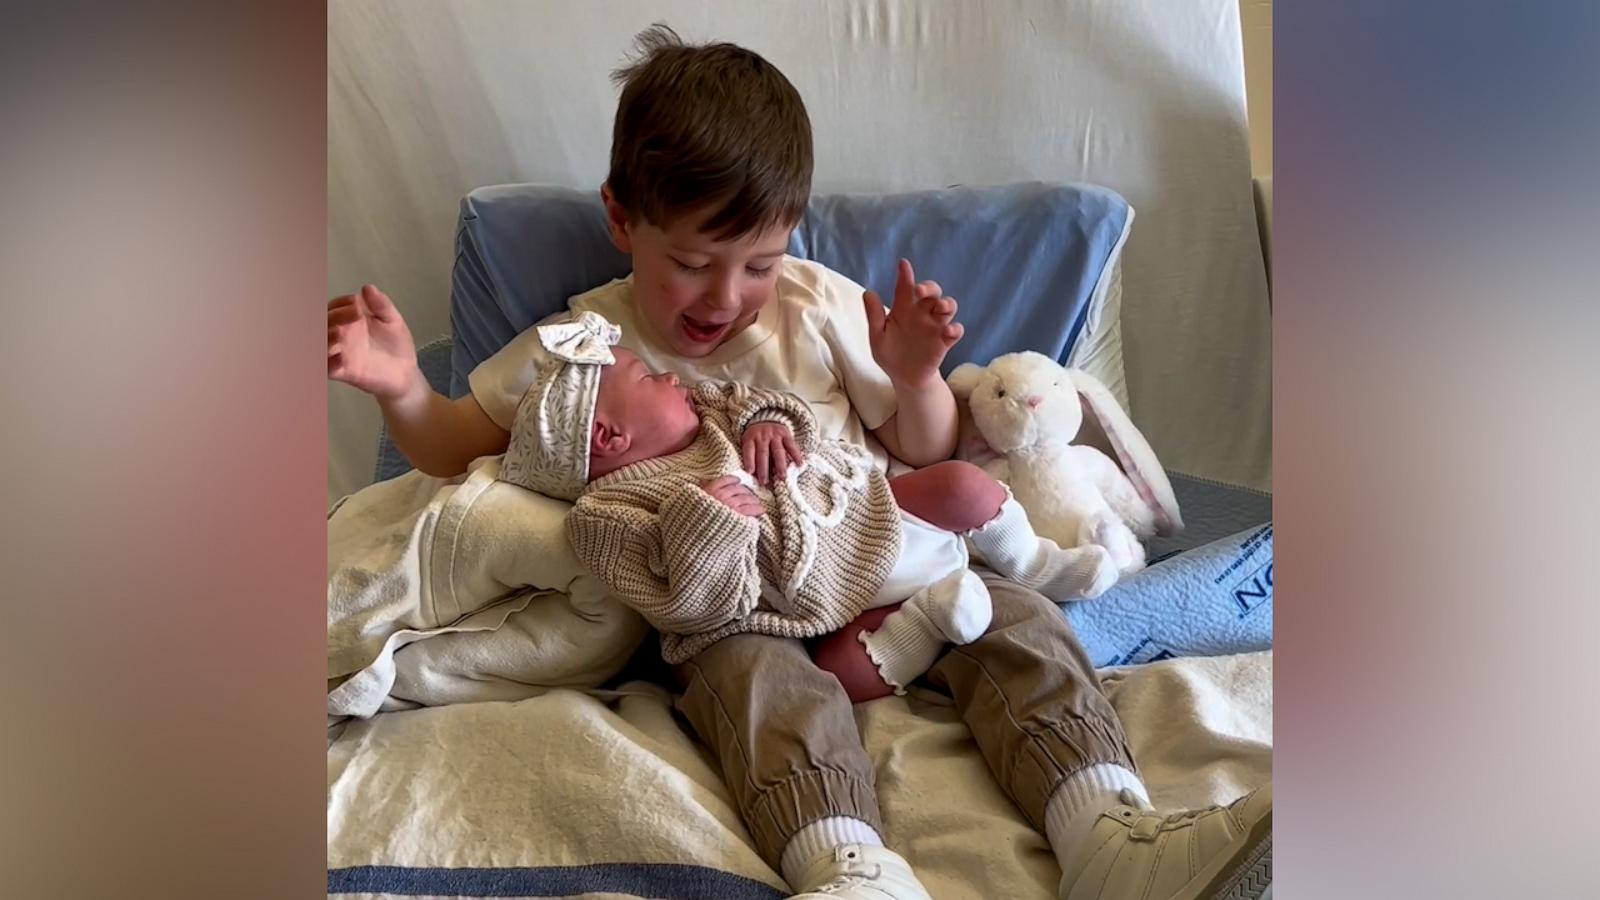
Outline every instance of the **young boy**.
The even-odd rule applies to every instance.
[[[803,102],[785,77],[756,53],[728,44],[685,46],[665,27],[641,35],[642,59],[617,74],[623,86],[614,126],[610,173],[601,190],[612,240],[633,259],[633,275],[572,299],[573,311],[594,310],[622,326],[626,346],[651,367],[691,381],[720,380],[792,391],[813,409],[820,437],[879,446],[907,464],[926,467],[950,457],[956,438],[956,405],[937,368],[960,333],[954,301],[902,263],[891,310],[840,274],[784,254],[810,193],[811,132]],[[927,673],[934,685],[950,693],[1000,784],[1054,849],[1063,869],[1060,898],[1147,898],[1258,897],[1239,882],[1270,865],[1271,786],[1223,808],[1154,816],[1114,711],[1060,610],[1042,595],[1003,580],[987,579],[995,615],[983,637],[945,653]],[[678,706],[719,761],[759,852],[806,898],[925,898],[927,894],[903,858],[883,848],[871,763],[863,751],[845,689],[791,638],[741,633],[719,641],[674,669],[684,688]],[[369,286],[329,304],[329,375],[376,395],[395,444],[425,473],[456,475],[475,457],[505,451],[517,406],[537,376],[531,332],[520,336],[471,374],[471,395],[454,402],[430,391],[417,366],[409,333],[388,298]],[[929,521],[958,522],[993,500],[989,485],[960,475],[966,468],[936,467],[902,476],[895,492],[902,505]],[[754,450],[750,467],[767,477],[782,445],[766,437]]]

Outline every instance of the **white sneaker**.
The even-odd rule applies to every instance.
[[[1101,814],[1064,871],[1059,890],[1059,900],[1125,900],[1130,897],[1160,900],[1259,900],[1270,887],[1272,866],[1272,790],[1270,784],[1226,806],[1162,816],[1130,806],[1118,806]]]
[[[831,853],[812,862],[805,870],[801,883],[816,886],[809,891],[794,895],[795,900],[931,900],[930,895],[912,872],[908,863],[897,854],[884,848],[853,844],[836,847]]]

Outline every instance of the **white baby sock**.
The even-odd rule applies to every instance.
[[[908,685],[932,666],[947,643],[965,644],[977,639],[987,630],[992,618],[992,603],[987,589],[977,575],[968,568],[962,568],[920,591],[884,620],[876,630],[857,635],[885,681],[902,695]]]
[[[836,816],[821,819],[806,825],[791,838],[784,848],[780,866],[782,876],[795,891],[805,892],[817,886],[799,883],[810,863],[829,854],[837,847],[848,844],[858,844],[876,847],[884,847],[880,834],[863,820],[851,817]]]
[[[1123,766],[1112,764],[1094,764],[1070,775],[1050,796],[1045,810],[1046,836],[1063,869],[1067,868],[1069,857],[1078,850],[1092,829],[1094,822],[1102,812],[1119,805],[1128,805],[1145,809],[1151,809],[1147,791],[1137,775]]]
[[[1064,549],[1053,541],[1036,535],[1023,507],[1008,497],[997,516],[979,528],[964,534],[969,544],[996,573],[1035,590],[1058,602],[1080,598],[1097,597],[1116,583],[1119,573],[1106,549],[1096,544]]]

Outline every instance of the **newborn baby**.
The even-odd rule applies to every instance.
[[[881,682],[878,689],[844,680],[853,700],[900,691],[930,668],[947,642],[967,643],[982,635],[992,618],[988,591],[969,567],[968,542],[1003,576],[1015,578],[1058,600],[1099,595],[1118,577],[1108,555],[1098,545],[1065,550],[1034,535],[1019,505],[1008,499],[994,523],[963,535],[936,527],[898,509],[889,481],[865,448],[845,442],[820,440],[808,405],[793,395],[712,381],[687,389],[674,376],[652,373],[635,355],[614,346],[620,333],[600,316],[588,311],[569,322],[540,328],[540,340],[549,357],[520,405],[500,478],[576,503],[565,527],[579,560],[662,633],[662,656],[671,664],[682,662],[723,637],[748,631],[803,639],[838,631],[868,610],[901,604],[874,629],[856,635]],[[766,487],[749,475],[743,449],[751,429],[764,429],[779,460]]]

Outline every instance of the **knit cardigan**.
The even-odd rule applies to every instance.
[[[820,441],[810,408],[793,395],[755,389],[744,385],[706,382],[691,393],[702,424],[694,443],[680,452],[632,464],[592,481],[567,518],[566,533],[579,560],[662,633],[663,658],[676,665],[726,636],[751,632],[804,639],[839,629],[868,608],[892,570],[902,548],[899,513],[886,479],[866,449],[841,441]],[[734,474],[753,484],[742,471],[740,439],[746,428],[764,421],[788,425],[805,460],[768,489],[754,486],[765,507],[761,517],[749,517],[733,512],[699,487],[707,479]]]

